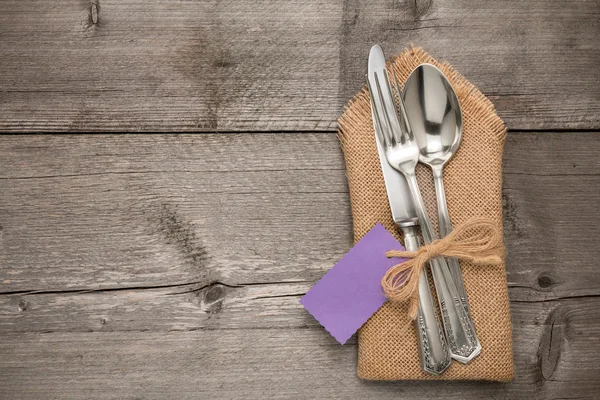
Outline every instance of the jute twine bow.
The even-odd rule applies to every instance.
[[[441,256],[452,257],[469,261],[479,265],[497,265],[502,263],[502,258],[504,254],[501,231],[495,223],[489,219],[481,217],[475,217],[456,228],[448,236],[421,247],[416,251],[410,251],[390,250],[385,253],[388,258],[395,257],[410,258],[405,262],[395,265],[388,270],[381,282],[384,293],[389,300],[400,302],[409,301],[409,317],[414,320],[417,314],[418,304],[418,282],[426,264],[430,259]]]

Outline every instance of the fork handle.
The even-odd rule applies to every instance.
[[[434,231],[423,201],[415,174],[405,174],[405,176],[415,204],[415,208],[421,227],[422,234],[425,242],[430,243],[438,239],[436,232]]]
[[[481,346],[477,337],[471,315],[464,307],[446,261],[442,256],[430,260],[430,266],[437,295],[445,333],[449,345],[452,358],[462,363],[468,363],[481,352]],[[406,179],[414,201],[417,215],[421,224],[422,232],[425,242],[430,243],[438,238],[433,230],[422,199],[415,174],[405,174]]]
[[[449,215],[443,180],[443,166],[432,166],[432,171],[435,187],[437,203],[440,238],[446,237],[452,230],[452,224]],[[468,299],[460,267],[457,258],[446,258],[449,267],[459,294],[466,310],[469,311],[469,306]]]
[[[442,326],[436,315],[434,303],[428,281],[427,274],[423,273],[420,277],[419,282],[419,303],[415,325],[419,348],[421,364],[424,371],[434,375],[439,375],[451,365],[451,358],[448,345],[442,329]],[[410,251],[417,251],[420,246],[420,241],[417,234],[417,229],[414,227],[400,227],[403,234],[405,247]]]

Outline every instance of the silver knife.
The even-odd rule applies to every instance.
[[[439,320],[436,315],[434,303],[430,290],[427,274],[423,273],[419,281],[419,304],[417,316],[415,323],[422,367],[425,372],[438,375],[448,368],[451,363],[450,351]],[[391,167],[387,160],[382,146],[375,134],[375,138],[386,189],[394,222],[397,228],[401,230],[403,234],[405,247],[411,251],[415,251],[420,247],[420,243],[417,230],[419,224],[417,215],[407,183],[403,175]],[[381,73],[386,67],[385,57],[380,46],[376,45],[370,50],[368,68],[368,79],[373,79],[374,73]],[[373,101],[378,101],[378,95],[371,93]],[[372,81],[370,87],[376,90],[377,85]]]

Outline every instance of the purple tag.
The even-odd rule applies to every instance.
[[[404,249],[399,243],[379,222],[339,261],[300,299],[301,303],[330,334],[343,345],[387,300],[383,293],[381,286],[381,280],[389,268],[403,261],[402,259],[386,257],[385,252],[392,249]]]

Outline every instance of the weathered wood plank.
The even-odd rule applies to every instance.
[[[319,324],[309,317],[299,302],[300,296],[306,293],[314,282],[281,283],[228,286],[217,284],[202,286],[196,284],[163,288],[128,289],[115,291],[32,293],[28,294],[0,295],[0,334],[64,332],[91,332],[142,331],[157,332],[205,330],[253,329],[316,328]]]
[[[518,302],[511,304],[513,314],[517,378],[512,384],[452,383],[431,382],[415,384],[410,382],[372,383],[361,381],[354,374],[356,351],[354,342],[341,347],[306,314],[296,320],[291,313],[288,325],[269,315],[239,314],[237,327],[213,329],[231,310],[227,305],[213,314],[213,327],[179,331],[156,331],[153,322],[142,323],[137,331],[122,331],[108,328],[113,324],[120,325],[120,320],[68,332],[26,333],[3,333],[0,345],[0,396],[13,399],[58,398],[117,398],[172,399],[217,397],[226,399],[295,398],[366,398],[397,399],[400,392],[404,398],[431,399],[435,398],[456,399],[495,398],[528,399],[595,399],[600,387],[599,368],[595,360],[600,344],[600,301],[597,297],[532,303]],[[251,305],[261,311],[265,310],[258,301],[250,301]],[[279,298],[280,304],[284,310],[289,299]],[[295,308],[301,308],[294,298]]]
[[[332,131],[344,104],[363,84],[369,46],[381,41],[390,56],[411,43],[422,46],[439,58],[445,58],[490,96],[511,129],[600,129],[600,96],[594,85],[600,78],[600,44],[596,39],[600,31],[600,1],[546,1],[498,2],[490,0],[378,1],[308,0],[302,2],[276,1],[200,1],[83,0],[31,1],[7,0],[0,2],[0,131],[20,132],[43,131],[278,131]]]
[[[0,9],[0,130],[17,131],[159,131],[274,130],[332,130],[341,104],[338,95],[340,2],[323,0],[299,2],[280,1],[165,1],[151,2],[139,0],[61,0],[51,3],[40,1],[1,1]],[[97,16],[95,23],[91,15],[94,4]]]
[[[597,251],[595,238],[600,236],[600,218],[598,211],[597,193],[600,193],[600,163],[594,155],[600,152],[600,136],[596,133],[509,133],[504,155],[504,183],[503,187],[505,244],[506,242],[509,286],[514,286],[510,298],[522,300],[543,300],[569,296],[600,295],[600,283],[594,258]]]
[[[423,47],[435,57],[447,60],[493,101],[500,115],[511,129],[553,129],[598,128],[598,118],[587,113],[599,115],[600,95],[584,88],[600,78],[600,44],[594,39],[600,32],[600,3],[582,0],[574,1],[558,1],[530,0],[518,2],[506,1],[450,0],[360,1],[344,1],[343,32],[340,59],[343,99],[351,96],[364,81],[369,46],[377,42],[382,44],[388,56],[401,51],[409,42]]]
[[[313,281],[349,248],[351,241],[349,203],[341,155],[334,135],[266,135],[157,136],[74,136],[2,137],[1,184],[6,193],[0,198],[3,231],[1,253],[3,276],[0,280],[0,291],[78,289],[152,286],[196,282],[203,284],[219,281],[230,284],[282,281]]]
[[[78,290],[165,286],[192,283],[204,286],[217,281],[229,285],[280,282],[313,282],[351,246],[351,221],[343,161],[336,138],[330,134],[240,135],[60,136],[0,137],[0,186],[0,224],[3,228],[0,251],[0,292]],[[560,297],[600,294],[593,237],[598,235],[599,224],[595,196],[600,186],[600,166],[597,161],[600,145],[596,133],[515,133],[508,136],[504,165],[505,234],[508,252],[508,278],[517,300],[542,300]]]

